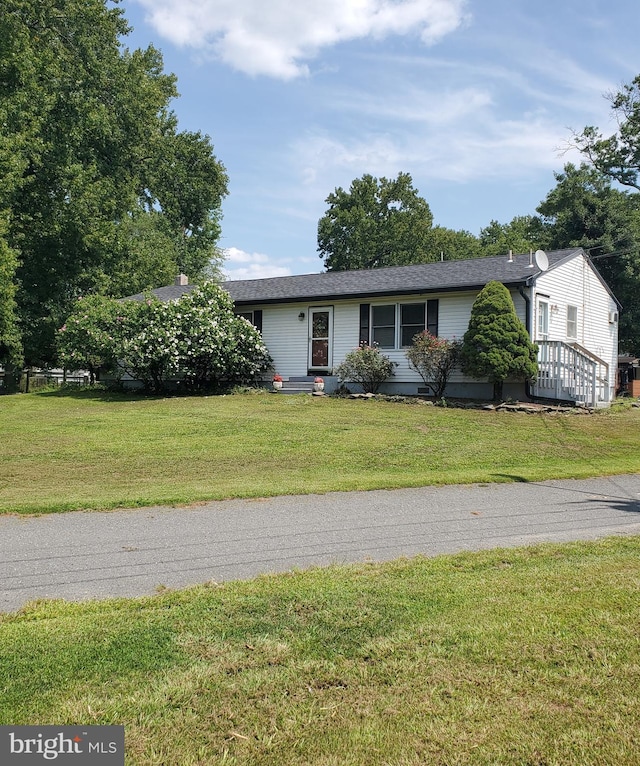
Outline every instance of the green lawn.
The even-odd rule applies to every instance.
[[[56,601],[33,602],[15,614],[0,615],[0,724],[125,724],[128,765],[189,766],[381,766],[526,765],[636,766],[640,749],[640,536],[560,546],[555,545],[314,570],[159,594],[150,598],[68,604]],[[0,512],[42,512],[198,501],[206,499],[468,482],[536,480],[640,472],[640,410],[626,407],[590,415],[539,415],[455,410],[389,402],[268,395],[150,399],[83,392],[0,397]]]
[[[640,744],[640,536],[559,546],[546,546],[308,571],[162,594],[149,598],[74,605],[60,602],[36,602],[15,615],[0,616],[0,724],[125,724],[128,764],[171,766],[234,764],[241,766],[486,766],[500,764],[610,766],[636,766]]]
[[[209,499],[459,483],[534,480],[640,472],[640,410],[627,408],[588,415],[535,415],[438,408],[382,401],[358,401],[316,397],[248,394],[222,397],[140,398],[89,392],[70,394],[44,393],[0,397],[0,512],[30,513],[194,502]]]

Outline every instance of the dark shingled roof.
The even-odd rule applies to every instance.
[[[262,304],[305,301],[325,301],[343,298],[356,298],[480,289],[490,281],[496,280],[508,286],[521,285],[542,273],[528,254],[518,254],[510,261],[507,255],[354,271],[329,272],[249,280],[226,281],[222,285],[230,294],[236,304]],[[163,301],[175,300],[194,289],[193,285],[171,285],[150,291]],[[580,251],[579,247],[547,253],[550,269]],[[145,296],[138,294],[129,298],[140,300]]]

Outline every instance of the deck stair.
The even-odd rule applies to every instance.
[[[538,341],[539,350],[538,357],[538,375],[532,390],[535,398],[546,398],[562,401],[570,401],[576,404],[594,408],[609,405],[609,366],[606,362],[576,343],[570,344],[560,341]]]

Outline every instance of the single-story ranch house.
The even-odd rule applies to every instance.
[[[232,295],[238,313],[252,321],[260,331],[274,361],[275,369],[288,383],[312,381],[315,376],[323,376],[326,391],[332,391],[340,384],[334,372],[347,353],[363,342],[376,345],[397,364],[395,374],[381,390],[390,393],[416,394],[425,392],[423,380],[408,365],[404,352],[415,334],[425,329],[446,339],[461,338],[467,330],[471,308],[479,291],[491,280],[500,281],[510,290],[518,315],[539,347],[539,372],[536,380],[525,392],[525,383],[505,383],[504,395],[522,399],[527,394],[537,398],[572,401],[590,406],[607,406],[615,395],[618,342],[618,314],[620,306],[582,247],[558,251],[458,260],[366,270],[336,272],[224,282],[223,287]],[[444,395],[452,397],[491,398],[492,386],[486,382],[470,379],[455,371]],[[193,288],[181,274],[176,284],[151,291],[162,300],[176,300]]]

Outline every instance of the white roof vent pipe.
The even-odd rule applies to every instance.
[[[511,249],[509,251],[508,263],[513,263],[514,261],[513,257],[513,253]]]
[[[534,266],[533,256],[533,252],[530,248],[529,259],[528,269],[529,268],[533,268]]]

